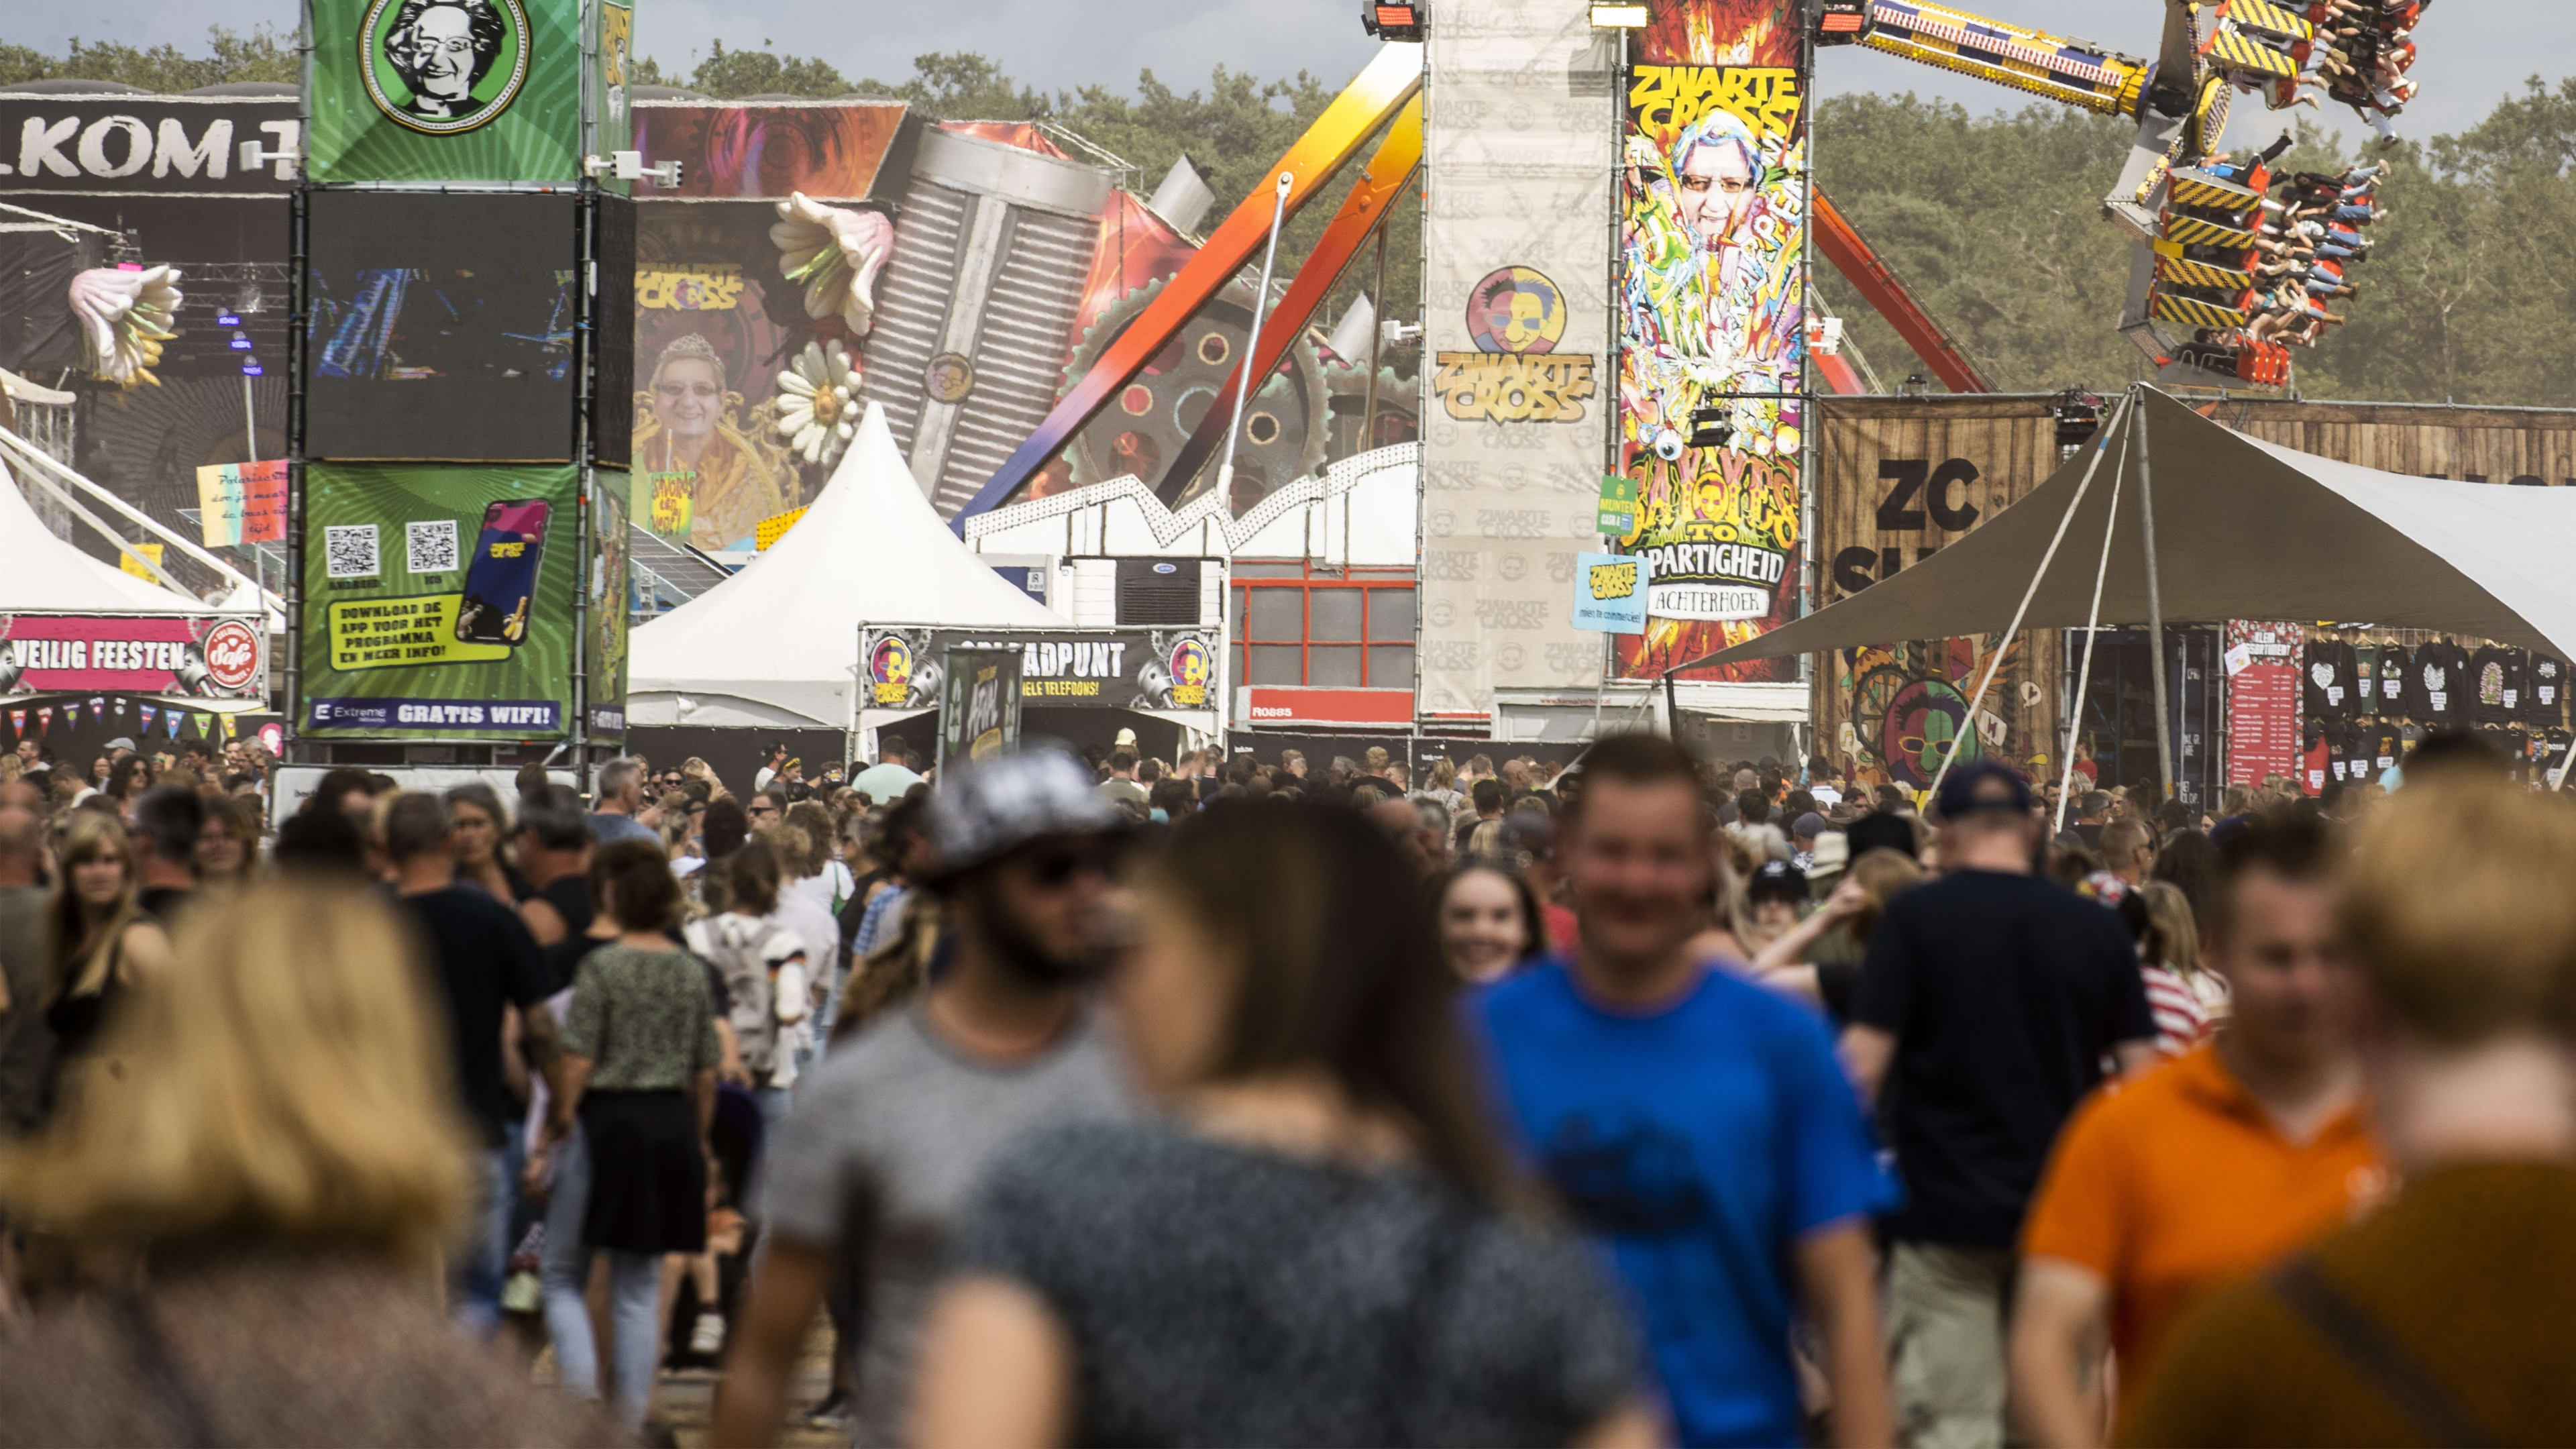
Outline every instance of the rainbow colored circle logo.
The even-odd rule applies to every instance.
[[[1471,288],[1465,315],[1470,336],[1479,352],[1502,354],[1549,353],[1563,337],[1567,319],[1564,294],[1549,278],[1531,267],[1512,265],[1496,269]]]
[[[870,653],[869,668],[872,702],[880,706],[903,704],[908,700],[914,667],[913,653],[909,644],[899,636],[888,635],[880,638]]]
[[[1206,707],[1208,690],[1213,678],[1213,654],[1203,641],[1195,637],[1186,637],[1175,644],[1169,657],[1169,672],[1172,683],[1172,700],[1175,707],[1197,709]]]

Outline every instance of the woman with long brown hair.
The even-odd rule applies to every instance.
[[[1136,939],[1114,988],[1139,1070],[1172,1114],[1163,1120],[1059,1128],[1025,1142],[997,1163],[954,1246],[955,1277],[931,1310],[914,1438],[931,1443],[1360,1443],[1645,1441],[1651,1434],[1627,1330],[1582,1249],[1526,1213],[1466,1076],[1453,1008],[1454,983],[1425,912],[1387,883],[1405,878],[1398,848],[1359,815],[1318,805],[1238,804],[1194,816],[1141,874]]]
[[[127,831],[113,815],[97,809],[78,809],[68,816],[56,854],[60,866],[47,910],[45,1016],[55,1038],[54,1097],[74,1089],[92,1057],[102,1032],[135,983],[167,971],[172,956],[164,927],[139,909],[137,864]]]
[[[189,1443],[615,1443],[607,1422],[504,1371],[449,1325],[437,1302],[438,1258],[464,1220],[470,1160],[430,975],[387,907],[366,893],[308,878],[269,883],[193,903],[179,935],[184,969],[140,975],[101,1043],[121,1070],[97,1076],[41,1138],[0,1151],[0,1204],[14,1225],[65,1240],[89,1256],[150,1256],[125,1289],[78,1297],[43,1312],[0,1360],[0,1438],[69,1446]]]

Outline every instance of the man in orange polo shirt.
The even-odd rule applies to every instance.
[[[2108,1087],[2081,1106],[2062,1133],[2027,1219],[2009,1352],[2012,1411],[2024,1436],[2041,1446],[2098,1446],[2105,1433],[2097,1371],[2106,1342],[2118,1352],[2123,1380],[2136,1384],[2182,1310],[2201,1296],[2345,1220],[2376,1196],[2385,1176],[2359,1111],[2359,1070],[2334,1007],[2337,956],[2327,834],[2314,819],[2283,817],[2252,824],[2224,846],[2219,894],[2206,933],[2210,963],[2232,987],[2233,1012],[2214,1040],[2147,1074]]]

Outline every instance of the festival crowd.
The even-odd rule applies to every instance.
[[[2214,812],[2114,788],[2081,756],[2070,799],[1992,760],[1960,762],[1926,792],[1858,784],[1823,760],[1705,763],[1654,734],[1611,735],[1569,762],[1181,754],[1028,748],[935,770],[890,737],[875,761],[808,771],[781,746],[733,785],[702,761],[608,763],[587,799],[540,767],[430,793],[345,767],[262,820],[273,761],[247,743],[146,757],[122,741],[87,772],[24,747],[0,780],[0,1444],[670,1444],[673,1371],[715,1373],[712,1442],[901,1444],[2278,1445],[2567,1443],[2576,1420],[2576,893],[2576,803],[2514,776],[2474,735],[2431,733],[2384,786],[2233,788]],[[828,1388],[800,1371],[827,1344]]]

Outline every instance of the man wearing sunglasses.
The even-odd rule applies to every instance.
[[[771,1151],[763,1211],[768,1241],[736,1333],[717,1407],[715,1441],[726,1444],[776,1443],[803,1337],[845,1253],[864,1276],[857,1297],[866,1313],[856,1373],[860,1442],[901,1442],[915,1347],[941,1247],[983,1165],[1010,1139],[1035,1127],[1124,1115],[1131,1110],[1124,1068],[1095,1015],[1090,989],[1109,959],[1105,906],[1123,812],[1095,793],[1091,773],[1067,755],[1034,749],[944,774],[928,808],[935,865],[918,876],[943,914],[946,959],[929,991],[878,1018],[807,1076]]]

